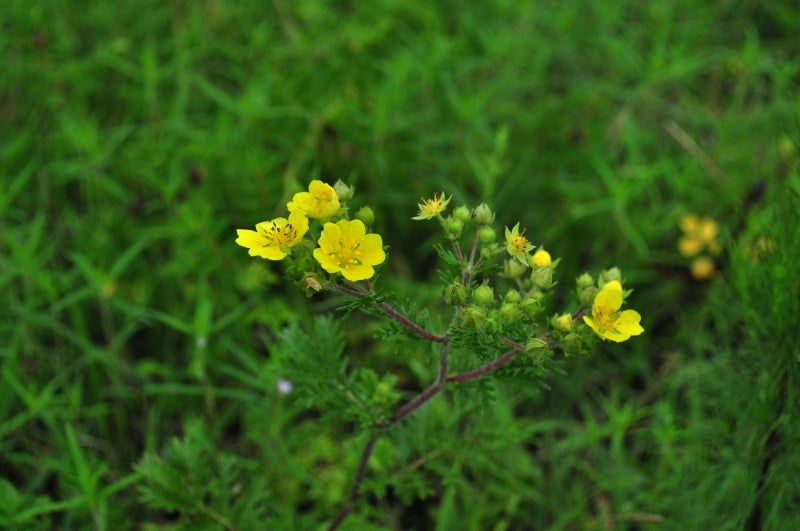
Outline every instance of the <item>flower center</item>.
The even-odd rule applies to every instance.
[[[353,240],[342,239],[339,243],[338,257],[340,264],[357,265],[361,263],[363,253],[360,249],[360,244],[352,241]]]
[[[528,241],[524,236],[520,235],[512,237],[509,243],[512,248],[513,248],[515,252],[520,253],[524,253],[527,251]]]
[[[273,220],[270,227],[266,231],[265,238],[269,241],[271,245],[279,247],[289,247],[293,243],[297,236],[297,232],[290,222],[284,225],[280,225]]]
[[[592,312],[593,314],[593,318],[599,329],[603,332],[615,329],[615,325],[617,316],[617,312],[611,311],[604,308],[599,308]]]

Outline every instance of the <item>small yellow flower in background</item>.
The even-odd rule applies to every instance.
[[[697,280],[708,280],[714,276],[716,267],[713,259],[703,253],[709,253],[713,255],[719,254],[721,248],[717,238],[719,231],[719,227],[716,221],[708,217],[700,218],[692,212],[681,217],[679,225],[684,235],[678,240],[678,250],[684,257],[693,258],[689,268],[691,276]]]
[[[640,324],[641,317],[638,312],[629,309],[619,312],[624,298],[621,283],[616,279],[605,284],[595,297],[592,308],[592,316],[583,316],[583,319],[592,329],[601,338],[617,342],[625,341],[632,336],[641,334],[644,330]]]
[[[506,249],[509,254],[523,264],[528,266],[528,260],[527,253],[533,249],[534,247],[524,235],[524,229],[521,233],[519,230],[519,222],[510,231],[506,226],[505,231]]]
[[[680,221],[680,228],[684,232],[684,236],[679,239],[678,248],[681,254],[687,257],[691,257],[696,255],[706,249],[713,254],[718,254],[720,250],[720,246],[716,239],[719,232],[719,228],[717,222],[710,218],[699,218],[694,214],[690,213],[685,215]]]
[[[382,240],[379,234],[367,234],[365,224],[359,220],[346,220],[342,219],[335,223],[325,223],[322,233],[318,241],[319,247],[313,251],[313,256],[328,273],[341,273],[347,279],[351,281],[365,280],[372,277],[375,273],[373,266],[380,264],[385,260],[386,256],[382,248]]]
[[[774,252],[777,247],[775,240],[768,236],[759,236],[753,243],[745,243],[743,246],[743,250],[746,256],[753,262],[758,262],[763,258]]]
[[[432,199],[420,198],[424,202],[418,204],[419,212],[417,216],[410,218],[413,220],[424,220],[431,219],[440,215],[446,208],[452,198],[445,198],[444,191],[441,195],[435,193]]]
[[[320,219],[328,218],[337,213],[340,207],[339,197],[333,187],[319,180],[312,180],[309,186],[309,192],[299,192],[294,195],[292,200],[287,205],[289,212],[299,212],[311,218]]]
[[[539,268],[548,266],[552,264],[552,259],[550,253],[543,249],[544,248],[539,248],[530,258],[530,264],[534,267]]]
[[[249,249],[249,255],[272,260],[281,260],[290,252],[290,248],[301,242],[308,229],[308,221],[305,215],[299,212],[294,212],[289,215],[288,219],[280,217],[269,221],[261,222],[256,225],[256,231],[237,229],[237,236],[236,243]]]
[[[706,256],[700,256],[691,261],[690,268],[690,275],[697,280],[707,280],[715,276],[716,270],[715,264],[713,260]]]

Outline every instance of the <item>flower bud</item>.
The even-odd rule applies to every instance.
[[[460,306],[465,304],[467,299],[467,288],[459,282],[453,282],[453,283],[443,288],[443,295],[445,303],[451,306]]]
[[[522,299],[521,294],[517,290],[512,288],[508,291],[504,297],[504,302],[515,304],[518,304]]]
[[[479,305],[483,306],[491,304],[494,300],[494,295],[493,290],[490,286],[486,284],[482,284],[474,289],[472,294],[472,298],[475,303]]]
[[[496,232],[491,226],[487,225],[481,228],[478,233],[478,237],[481,243],[485,244],[489,244],[493,243],[496,239]]]
[[[519,307],[522,312],[528,317],[533,317],[542,311],[543,307],[540,301],[533,297],[527,297],[519,303]]]
[[[489,315],[484,323],[483,330],[486,334],[491,335],[495,335],[499,333],[500,329],[500,324],[498,321],[499,316],[497,311],[492,311]]]
[[[517,260],[511,259],[513,260],[506,260],[504,263],[504,270],[502,276],[509,278],[518,278],[524,274],[527,268],[526,266]]]
[[[511,324],[519,320],[521,312],[517,304],[509,303],[503,303],[501,306],[498,314],[501,321],[505,324]]]
[[[356,219],[360,220],[366,225],[370,225],[374,222],[375,216],[373,210],[367,206],[363,206],[357,211],[355,215]]]
[[[589,287],[594,285],[594,280],[591,275],[587,271],[580,276],[576,280],[576,284],[579,290],[585,288]]]
[[[582,354],[584,349],[584,344],[583,340],[579,334],[572,332],[567,335],[561,342],[561,344],[564,350],[565,356],[576,355]]]
[[[493,222],[495,215],[492,211],[490,207],[485,203],[480,203],[473,211],[472,215],[473,219],[477,224],[482,225],[487,225]]]
[[[377,384],[373,398],[377,399],[379,403],[383,403],[388,402],[393,392],[393,387],[391,383],[384,381],[382,381]]]
[[[483,311],[474,306],[470,306],[463,309],[460,314],[460,322],[462,326],[469,328],[477,329],[482,327],[485,321],[485,315]]]
[[[492,259],[494,254],[493,250],[488,247],[481,247],[479,255],[482,261],[486,262],[490,262]]]
[[[534,269],[531,275],[531,280],[535,285],[541,289],[545,290],[549,289],[554,285],[553,280],[553,273],[552,268],[548,267],[539,267],[541,268]]]
[[[449,217],[445,219],[444,227],[449,236],[456,238],[460,236],[462,232],[464,227],[464,223],[460,220],[454,217]]]
[[[355,189],[355,186],[351,187],[347,186],[344,182],[339,179],[334,185],[333,188],[337,195],[339,200],[345,201],[353,197]]]
[[[579,301],[581,305],[587,307],[591,307],[593,303],[595,297],[599,290],[595,286],[592,286],[581,289],[578,293]]]
[[[573,320],[572,315],[568,313],[565,313],[560,315],[554,316],[551,321],[552,326],[556,329],[562,331],[569,331],[573,324]]]
[[[471,213],[470,208],[464,205],[456,207],[453,211],[453,217],[465,224],[470,221],[471,217]]]
[[[620,282],[622,281],[621,274],[621,270],[617,267],[613,267],[609,269],[601,271],[598,281],[598,287],[601,288],[607,283],[615,280]]]
[[[551,351],[546,341],[540,338],[532,337],[527,339],[525,351],[535,362],[539,362],[543,361],[545,357],[551,353]]]
[[[540,268],[550,266],[552,262],[551,254],[542,248],[540,248],[529,258],[529,262],[532,267],[536,268]]]

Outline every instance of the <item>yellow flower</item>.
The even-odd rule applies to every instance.
[[[619,281],[614,280],[605,284],[595,297],[592,308],[592,316],[583,316],[583,319],[592,329],[601,338],[617,342],[625,341],[632,336],[641,334],[644,330],[640,324],[641,317],[638,312],[629,309],[619,312],[623,299],[622,287]]]
[[[351,221],[342,219],[335,223],[325,223],[322,233],[318,241],[319,247],[313,251],[313,256],[328,273],[341,273],[347,279],[353,281],[366,280],[374,275],[374,266],[384,262],[386,255],[382,248],[382,240],[379,234],[366,234],[366,228],[363,222],[356,220]]]
[[[249,255],[272,260],[281,260],[290,252],[290,248],[301,242],[308,229],[308,221],[304,214],[297,212],[292,212],[287,219],[281,217],[268,221],[262,222],[256,225],[256,231],[237,229],[237,236],[236,243],[249,249]]]
[[[704,256],[693,259],[690,265],[691,276],[697,280],[707,280],[711,278],[715,275],[715,263],[711,258]]]
[[[716,239],[719,231],[718,223],[710,218],[699,218],[694,214],[689,213],[681,218],[680,223],[680,228],[684,232],[684,236],[679,239],[678,246],[679,252],[686,257],[691,257],[700,253],[704,248],[708,248],[711,253],[716,254],[720,252],[720,246]]]
[[[337,194],[333,187],[319,180],[312,180],[309,186],[309,192],[299,192],[294,195],[292,200],[286,206],[290,212],[300,212],[311,218],[320,219],[328,218],[336,214],[340,207],[339,199]]]
[[[538,268],[545,267],[551,265],[552,261],[551,254],[542,248],[540,248],[530,257],[529,261],[532,266]]]
[[[410,218],[413,220],[424,220],[431,219],[440,215],[446,208],[453,197],[447,198],[446,199],[443,191],[442,194],[438,194],[434,193],[433,199],[420,198],[424,203],[418,203],[419,213],[417,216]]]
[[[527,266],[528,262],[527,253],[535,247],[524,237],[524,229],[520,234],[519,229],[519,222],[510,231],[506,226],[505,231],[506,249],[509,254],[523,264]]]

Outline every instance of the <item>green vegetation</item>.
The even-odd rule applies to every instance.
[[[412,315],[441,331],[448,318],[439,281],[435,223],[412,222],[419,197],[445,190],[455,205],[489,202],[511,226],[518,219],[532,241],[561,259],[556,275],[565,296],[580,273],[620,265],[646,332],[621,344],[601,343],[591,356],[559,357],[556,369],[542,375],[494,374],[441,393],[378,439],[355,507],[341,529],[800,529],[800,329],[800,172],[800,69],[797,2],[598,2],[303,1],[225,2],[6,0],[0,15],[0,285],[5,300],[0,308],[0,529],[324,529],[347,499],[369,425],[334,382],[390,391],[387,400],[407,400],[437,377],[435,351],[394,333],[381,316],[336,312],[345,299],[323,294],[309,298],[282,278],[280,265],[251,257],[234,242],[236,230],[281,215],[286,202],[313,179],[354,184],[390,251],[377,284],[398,296]],[[696,280],[678,249],[681,219],[689,212],[715,220],[719,227],[712,279]]]

